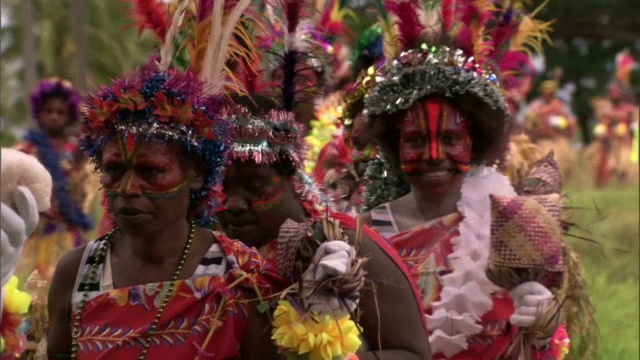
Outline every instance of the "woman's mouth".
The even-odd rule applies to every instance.
[[[455,170],[449,169],[431,169],[419,171],[416,175],[428,181],[444,181],[449,179],[455,174]]]

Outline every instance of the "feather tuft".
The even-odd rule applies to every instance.
[[[407,49],[418,45],[422,31],[424,30],[424,26],[420,21],[419,14],[421,7],[419,0],[391,0],[386,3],[386,8],[387,12],[395,17],[394,25],[397,27],[398,35],[398,40],[403,48]]]
[[[129,2],[133,5],[128,16],[128,17],[133,19],[134,23],[138,28],[138,36],[146,29],[153,31],[156,36],[162,41],[164,41],[169,25],[168,20],[167,6],[161,2],[156,0],[128,0],[124,2]]]
[[[189,5],[190,0],[180,0],[179,4],[174,12],[170,26],[166,34],[164,42],[160,50],[160,64],[159,69],[162,71],[166,71],[170,64],[174,51],[177,36],[186,13],[188,3]]]

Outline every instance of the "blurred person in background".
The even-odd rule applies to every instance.
[[[80,95],[68,80],[53,77],[43,80],[31,95],[31,107],[36,126],[27,132],[21,141],[15,145],[16,149],[34,156],[42,163],[53,177],[52,207],[41,215],[39,224],[25,244],[23,254],[16,270],[16,276],[25,279],[35,268],[45,280],[50,280],[57,262],[64,253],[86,242],[85,233],[93,228],[94,221],[89,214],[92,202],[98,192],[99,180],[93,173],[89,161],[81,152],[78,145],[78,134],[74,130],[79,118]]]

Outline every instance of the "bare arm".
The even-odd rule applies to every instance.
[[[71,354],[72,335],[71,306],[71,298],[76,277],[85,247],[86,246],[82,246],[71,251],[62,257],[58,263],[50,287],[48,297],[48,304],[49,324],[47,336],[47,354],[69,354],[69,359]],[[57,356],[58,359],[65,357]]]
[[[428,336],[423,320],[424,316],[418,303],[409,279],[391,257],[370,238],[363,236],[363,240],[359,250],[359,256],[368,256],[372,258],[364,265],[369,281],[362,293],[360,302],[361,316],[359,321],[370,349],[357,353],[361,360],[376,359],[423,360],[431,358],[428,342]],[[346,231],[350,239],[355,239],[353,231]]]
[[[261,314],[255,307],[257,303],[252,304],[247,326],[241,345],[241,360],[272,360],[285,359],[278,355],[277,349],[274,343],[271,339],[271,323],[267,314]]]

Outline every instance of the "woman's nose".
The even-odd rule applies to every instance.
[[[250,208],[249,202],[242,196],[237,192],[233,192],[227,195],[225,206],[226,210],[234,212],[248,211]]]
[[[135,175],[133,171],[128,171],[123,177],[119,187],[118,188],[118,193],[125,196],[133,196],[142,194],[141,179]]]

